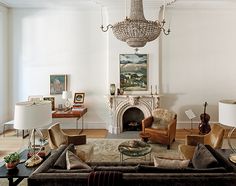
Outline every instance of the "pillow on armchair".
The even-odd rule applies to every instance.
[[[153,110],[152,114],[153,118],[153,122],[151,128],[158,129],[167,129],[168,127],[169,122],[175,117],[175,114],[167,110],[163,109],[155,109],[157,110]]]
[[[159,118],[153,117],[153,122],[151,126],[151,128],[156,129],[167,129],[168,127],[168,122],[161,118]]]

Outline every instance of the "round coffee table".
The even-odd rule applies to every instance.
[[[128,158],[124,159],[124,155],[129,156],[131,158],[137,158],[144,157],[145,161],[146,161],[146,155],[150,154],[150,162],[151,160],[151,153],[152,149],[151,145],[148,144],[142,141],[136,140],[131,140],[123,142],[118,146],[118,149],[120,153],[120,161],[122,162],[127,159],[130,159]]]
[[[141,132],[140,131],[139,135],[142,140],[142,141],[147,142],[148,142],[148,141],[151,136],[149,133]]]

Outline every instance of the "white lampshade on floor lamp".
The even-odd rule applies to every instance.
[[[38,128],[48,125],[52,123],[51,102],[49,101],[45,101],[35,102],[29,101],[27,102],[23,102],[17,103],[15,106],[14,121],[14,128],[16,129],[20,129],[25,130],[27,129],[31,130],[32,128],[33,138],[33,147],[34,151],[32,157],[26,161],[25,165],[28,167],[32,167],[38,164],[42,161],[42,158],[38,156],[35,152],[35,130]]]
[[[231,138],[231,136],[236,128],[236,100],[222,100],[220,101],[219,102],[219,123],[232,127],[231,131],[228,134],[228,142],[229,146],[231,149],[233,153],[234,154],[230,154],[229,160],[236,162],[236,149],[234,148],[233,147],[230,140]]]

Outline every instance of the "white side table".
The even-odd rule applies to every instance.
[[[5,138],[5,129],[6,125],[14,125],[14,120],[10,120],[12,121],[9,121],[3,124],[3,135]],[[29,134],[30,133],[26,133],[26,135],[24,130],[22,130],[22,138],[24,138],[28,136]],[[19,135],[18,130],[16,129],[17,138]]]

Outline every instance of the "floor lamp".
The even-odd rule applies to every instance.
[[[49,101],[45,101],[35,102],[29,101],[27,102],[23,102],[17,103],[15,106],[14,121],[14,128],[17,129],[21,129],[26,130],[24,129],[32,130],[33,140],[33,154],[30,159],[28,159],[24,164],[28,167],[32,167],[41,163],[42,159],[42,158],[37,155],[35,151],[35,132],[37,128],[48,125],[52,123],[51,102]]]
[[[232,155],[231,153],[229,159],[234,162],[236,163],[236,149],[234,148],[233,147],[230,140],[231,138],[231,136],[236,128],[236,100],[223,100],[219,101],[219,123],[226,125],[231,127],[231,129],[228,134],[228,144],[231,149],[233,153]]]

